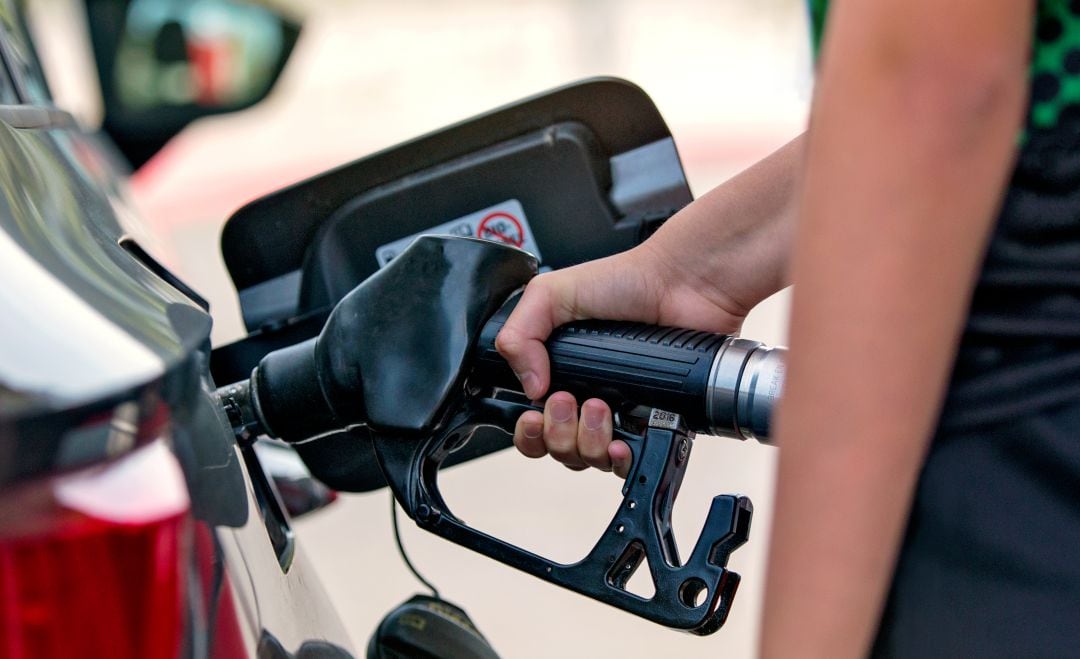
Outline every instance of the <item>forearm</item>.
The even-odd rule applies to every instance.
[[[810,129],[793,271],[796,287],[792,311],[789,373],[777,431],[781,452],[762,641],[765,657],[854,657],[866,654],[879,618],[923,456],[936,421],[974,279],[1011,162],[1024,99],[1023,81],[1031,7],[1026,3],[957,2],[945,16],[930,0],[852,0],[835,5]]]
[[[554,328],[569,321],[590,318],[636,321],[725,333],[738,332],[749,308],[783,286],[795,220],[796,172],[800,170],[804,138],[800,136],[757,164],[678,212],[655,235],[634,249],[607,258],[540,275],[532,281],[495,341],[498,349],[515,370],[526,394],[535,400],[548,392],[550,364],[543,343]],[[519,432],[515,440],[521,448],[527,440]],[[525,447],[526,455],[536,453]]]
[[[744,314],[761,300],[787,285],[787,275],[796,219],[797,176],[802,170],[805,136],[801,134],[770,155],[701,197],[672,217],[644,246],[657,252],[657,261],[677,266],[685,285],[701,290],[721,288],[733,312]]]

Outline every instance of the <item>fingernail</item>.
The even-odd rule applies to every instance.
[[[541,436],[542,432],[542,424],[536,423],[529,423],[523,423],[522,431],[525,437],[531,439],[535,439]]]
[[[570,421],[573,415],[574,409],[574,405],[568,401],[564,400],[557,400],[552,402],[551,409],[551,416],[554,421],[562,423]]]
[[[525,395],[532,398],[538,397],[538,379],[534,373],[530,371],[524,371],[524,372],[516,374],[523,387]]]
[[[585,405],[582,412],[583,416],[583,423],[586,429],[594,431],[602,429],[605,417],[604,410],[597,406],[589,405]]]

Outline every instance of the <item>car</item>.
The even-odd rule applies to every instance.
[[[140,242],[141,233],[122,193],[126,167],[108,135],[83,131],[71,115],[54,106],[18,3],[0,1],[0,246],[0,500],[0,655],[11,659],[61,657],[220,657],[353,656],[347,633],[296,539],[280,495],[254,447],[238,445],[210,375],[210,317],[205,301],[157,262]],[[178,109],[171,129],[216,107]],[[127,3],[90,3],[92,18]],[[127,152],[146,153],[151,147],[132,139]]]

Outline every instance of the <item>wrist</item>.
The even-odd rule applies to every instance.
[[[742,238],[736,241],[725,235],[698,235],[687,221],[681,225],[671,225],[669,231],[661,230],[634,250],[641,252],[640,261],[655,281],[660,282],[660,301],[673,304],[678,300],[694,299],[703,300],[732,316],[742,318],[759,302],[771,293],[757,293],[758,276],[754,262],[740,255]]]
[[[792,205],[775,203],[766,210],[753,208],[734,188],[736,180],[719,187],[681,211],[640,247],[651,253],[651,260],[671,289],[693,290],[733,313],[744,315],[760,302],[787,285],[787,268],[794,236],[795,214]]]

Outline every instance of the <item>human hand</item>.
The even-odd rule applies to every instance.
[[[527,396],[538,401],[550,388],[550,364],[544,343],[556,326],[588,318],[633,321],[734,334],[751,308],[786,284],[787,265],[796,221],[795,206],[797,173],[801,166],[803,138],[799,137],[747,170],[682,209],[659,229],[655,235],[634,249],[607,258],[540,275],[532,280],[496,339],[495,346],[517,375]],[[549,454],[570,468],[598,467],[625,477],[630,461],[630,450],[623,442],[611,442],[611,411],[601,400],[585,400],[579,413],[576,400],[565,391],[550,395],[543,412],[525,412],[517,423],[514,442],[523,454],[536,458]]]
[[[647,243],[643,248],[613,257],[540,276],[529,285],[496,341],[496,346],[508,360],[530,398],[539,399],[547,390],[550,382],[549,361],[543,342],[555,327],[572,320],[597,317],[703,328],[728,333],[737,332],[744,315],[741,311],[731,311],[703,295],[701,289],[691,286],[659,261],[651,245]],[[543,413],[529,412],[519,418],[515,432],[515,444],[524,455],[536,458],[549,454],[572,469],[597,468],[625,477],[631,462],[629,448],[621,441],[612,442],[612,412],[600,399],[588,399],[581,406],[568,392],[556,392],[547,399]]]

